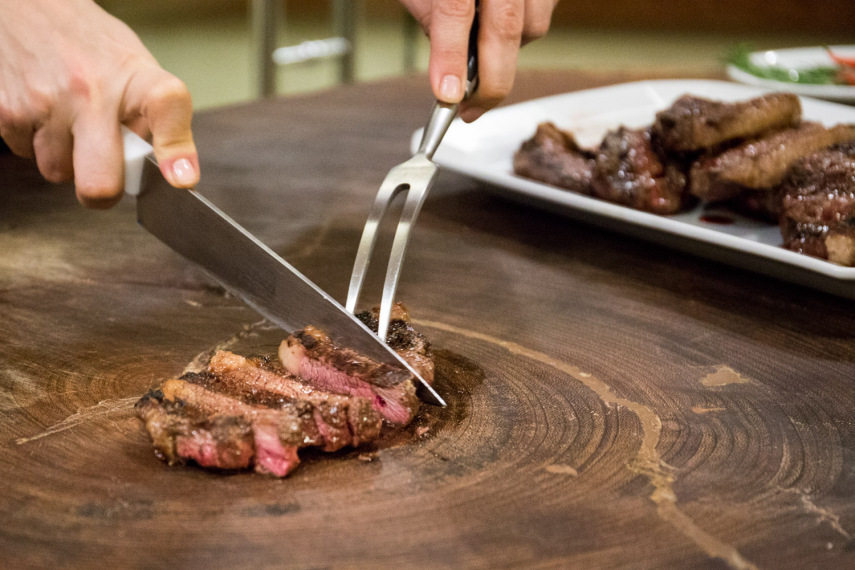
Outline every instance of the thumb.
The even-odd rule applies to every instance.
[[[189,91],[183,82],[171,74],[159,68],[154,68],[135,75],[128,86],[127,99],[130,109],[137,109],[152,135],[152,142],[154,153],[164,177],[172,185],[179,188],[189,188],[198,184],[200,173],[197,152],[194,142],[191,128],[192,110],[192,101]]]

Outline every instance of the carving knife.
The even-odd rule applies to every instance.
[[[415,376],[420,399],[431,404],[444,406],[445,402],[419,374],[368,328],[331,297],[196,191],[172,188],[162,175],[154,159],[151,145],[129,130],[123,129],[125,156],[125,192],[136,196],[138,222],[148,231],[178,253],[202,267],[224,286],[273,323],[290,333],[311,325],[323,330],[340,346],[348,347],[376,361],[405,368]]]

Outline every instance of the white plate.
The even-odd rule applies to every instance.
[[[806,96],[847,103],[855,103],[855,86],[837,85],[814,85],[775,81],[758,77],[732,65],[728,65],[726,69],[728,76],[733,80],[750,85],[765,87],[771,89],[784,90]],[[753,64],[764,66],[771,65],[798,70],[814,67],[825,66],[836,66],[824,47],[810,47],[760,51],[751,53],[749,57]],[[830,47],[833,52],[845,57],[855,57],[855,45],[838,45]]]
[[[642,127],[652,123],[656,112],[667,107],[680,96],[687,93],[724,101],[745,100],[769,90],[719,81],[693,80],[664,80],[625,84],[547,97],[493,110],[470,125],[457,119],[451,126],[434,158],[443,167],[489,183],[494,190],[515,199],[558,211],[571,217],[748,269],[855,299],[855,268],[845,267],[783,249],[779,227],[728,214],[735,220],[731,225],[710,224],[700,218],[714,212],[700,205],[690,211],[672,216],[659,216],[571,192],[514,175],[511,157],[523,141],[531,137],[539,123],[548,120],[565,130],[572,131],[583,146],[596,146],[607,131],[622,124],[628,127]],[[802,99],[804,117],[831,125],[839,123],[855,123],[855,108],[818,100]],[[413,149],[417,148],[421,133],[417,130],[412,139]]]

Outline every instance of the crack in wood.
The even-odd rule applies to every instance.
[[[35,441],[47,436],[62,432],[101,417],[107,417],[117,413],[132,410],[134,403],[139,400],[139,396],[133,396],[124,398],[105,400],[99,402],[93,406],[80,409],[70,416],[60,422],[33,436],[19,438],[14,441],[18,446]]]
[[[755,565],[743,557],[736,548],[723,542],[701,528],[687,515],[677,507],[677,497],[673,487],[675,479],[672,468],[662,460],[656,448],[660,439],[662,424],[660,419],[653,409],[646,405],[617,396],[609,385],[575,366],[516,343],[471,330],[435,321],[413,319],[414,324],[447,332],[501,347],[513,354],[545,364],[574,378],[596,394],[604,404],[622,406],[636,415],[642,425],[642,440],[637,456],[627,468],[646,477],[655,489],[648,497],[656,506],[659,517],[670,524],[710,556],[722,560],[732,568],[739,570],[757,569]]]
[[[819,520],[827,523],[838,533],[848,541],[851,541],[853,537],[840,523],[840,516],[829,510],[821,507],[815,504],[809,495],[804,493],[800,493],[801,502],[807,511],[816,515]]]
[[[848,542],[853,540],[853,535],[846,530],[840,522],[840,517],[835,513],[814,503],[810,494],[803,490],[794,488],[781,489],[789,493],[795,494],[799,497],[801,504],[805,511],[816,516],[819,521],[827,523],[836,532],[847,540]]]

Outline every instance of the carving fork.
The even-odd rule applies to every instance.
[[[423,203],[438,173],[438,166],[431,160],[447,130],[457,114],[459,104],[449,104],[437,101],[434,105],[419,147],[414,156],[405,162],[392,168],[381,185],[371,208],[359,245],[351,278],[345,307],[347,311],[354,313],[377,237],[378,227],[389,206],[396,196],[403,192],[408,192],[394,237],[387,269],[380,306],[378,335],[385,343],[393,303],[411,229],[419,213]],[[479,25],[479,6],[476,0],[474,18],[469,37],[467,65],[466,99],[477,90],[478,80],[477,41]]]

